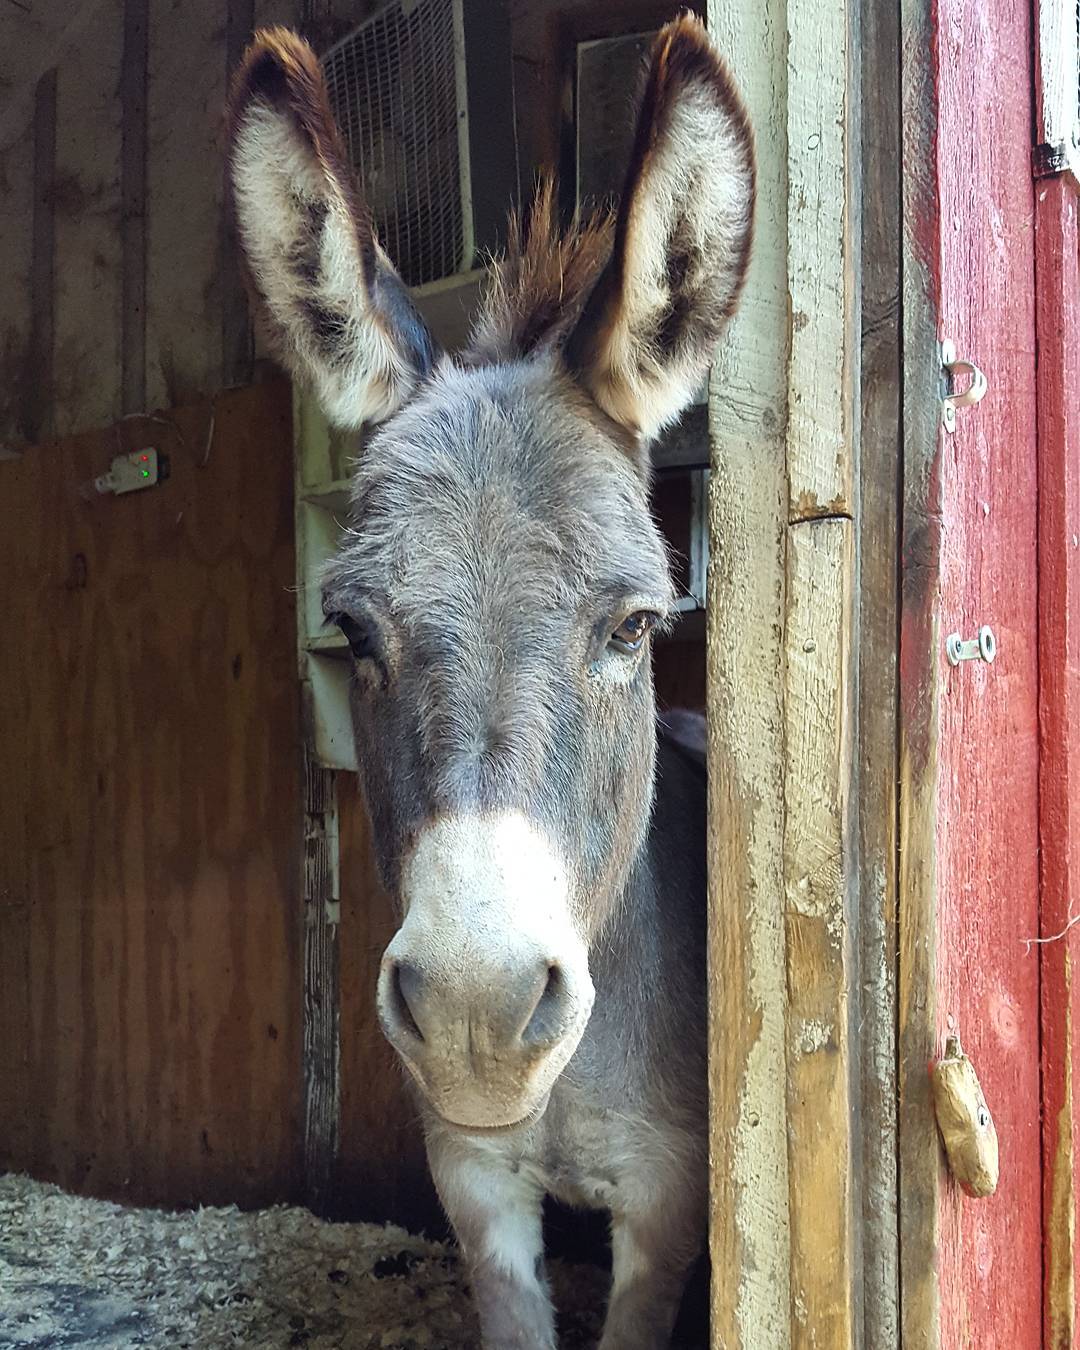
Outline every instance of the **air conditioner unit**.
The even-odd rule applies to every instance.
[[[505,0],[392,0],[337,43],[321,58],[331,105],[376,224],[378,236],[408,285],[420,288],[469,271],[481,253],[498,247],[508,205],[517,193],[510,27]]]

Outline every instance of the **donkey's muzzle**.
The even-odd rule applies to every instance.
[[[395,941],[384,958],[378,989],[378,1009],[384,1033],[409,1067],[431,1103],[443,1118],[461,1126],[486,1127],[515,1123],[535,1111],[576,1046],[592,1007],[593,989],[586,975],[584,986],[557,961],[536,954],[511,969],[478,969],[476,979],[449,979],[443,971],[422,965],[420,958],[394,954]]]
[[[422,831],[402,876],[405,920],[384,954],[376,1000],[382,1028],[438,1114],[450,1123],[473,1128],[508,1125],[526,1119],[542,1109],[552,1085],[575,1051],[592,1009],[594,995],[585,943],[572,918],[565,872],[547,837],[521,814],[442,817]]]
[[[415,962],[388,960],[385,974],[386,992],[380,1001],[384,1032],[405,1053],[416,1054],[419,1046],[436,1040],[448,1025],[463,1018],[469,1030],[469,1051],[476,1055],[483,1048],[497,1058],[540,1053],[555,1046],[574,1026],[577,1009],[567,978],[557,963],[538,959],[528,970],[505,977],[497,988],[486,987],[475,992],[474,1005],[462,1010],[461,992],[448,987],[444,981],[426,974]]]

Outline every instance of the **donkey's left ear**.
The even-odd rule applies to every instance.
[[[257,32],[234,78],[228,108],[228,178],[238,235],[275,353],[295,376],[312,385],[330,421],[349,428],[391,416],[430,372],[437,354],[402,282],[375,237],[369,211],[356,192],[353,175],[332,114],[318,61],[309,46],[285,28]]]
[[[753,140],[746,114],[731,77],[698,19],[687,15],[663,27],[654,44],[636,131],[633,154],[617,220],[613,254],[588,303],[567,348],[567,358],[578,377],[609,416],[646,441],[653,437],[688,405],[713,357],[721,331],[735,308],[749,262],[755,185]]]

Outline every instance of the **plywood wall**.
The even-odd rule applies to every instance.
[[[202,0],[196,4],[152,4],[147,0],[84,0],[70,6],[5,6],[0,15],[0,255],[5,259],[0,293],[0,453],[109,425],[123,414],[189,403],[223,388],[250,381],[256,356],[243,293],[222,215],[221,125],[228,75],[255,24],[301,21],[308,6],[289,0]]]
[[[138,422],[41,447],[0,468],[5,527],[0,533],[0,740],[5,750],[0,815],[0,1168],[25,1169],[74,1189],[169,1204],[284,1199],[299,1193],[300,1083],[299,729],[294,630],[290,399],[278,381],[177,411],[174,425]],[[115,499],[81,491],[118,450],[150,441],[171,457],[169,481],[147,492]]]
[[[253,27],[281,21],[303,29],[320,48],[379,8],[379,0],[195,0],[182,4],[137,0],[74,0],[70,6],[0,6],[0,256],[6,261],[0,280],[0,453],[103,426],[127,413],[184,404],[251,379],[258,352],[222,208],[222,110],[228,78]],[[514,66],[519,104],[520,173],[525,184],[540,163],[558,163],[574,43],[583,39],[658,26],[676,7],[661,0],[619,0],[598,10],[589,0],[513,0]]]
[[[291,587],[290,438],[278,385],[218,396],[210,464],[200,469],[214,392],[249,381],[259,361],[222,205],[221,113],[230,70],[254,26],[283,21],[302,28],[320,48],[378,8],[379,0],[74,0],[69,7],[0,8],[0,347],[0,452],[41,445],[19,464],[0,464],[0,497],[17,527],[0,542],[0,610],[12,641],[0,653],[0,727],[10,752],[0,795],[0,1084],[0,1166],[25,1166],[75,1187],[175,1202],[310,1194],[302,1180],[300,872],[297,795],[300,751]],[[413,1109],[373,1016],[378,958],[395,925],[389,902],[378,888],[356,780],[342,775],[337,785],[341,828],[340,1091],[332,1206],[346,1214],[430,1222],[436,1214]],[[543,164],[558,167],[576,41],[657,27],[676,7],[665,0],[618,0],[599,11],[587,0],[513,0],[522,183]],[[82,500],[75,488],[103,470],[115,449],[149,435],[171,452],[174,476],[162,490],[122,501]],[[701,640],[662,653],[657,678],[665,702],[704,703]],[[173,407],[184,437],[139,415]]]

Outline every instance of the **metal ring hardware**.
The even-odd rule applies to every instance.
[[[946,654],[950,664],[955,666],[966,660],[980,659],[987,663],[993,663],[997,653],[995,636],[989,625],[982,625],[976,638],[963,640],[958,633],[950,634],[946,640]]]
[[[940,355],[942,368],[946,373],[946,390],[942,402],[942,420],[947,432],[955,431],[955,410],[959,407],[970,406],[979,403],[987,392],[988,382],[984,373],[975,363],[957,357],[955,343],[950,339],[945,339],[941,342]],[[970,375],[970,384],[964,389],[953,393],[956,377],[965,374]]]

